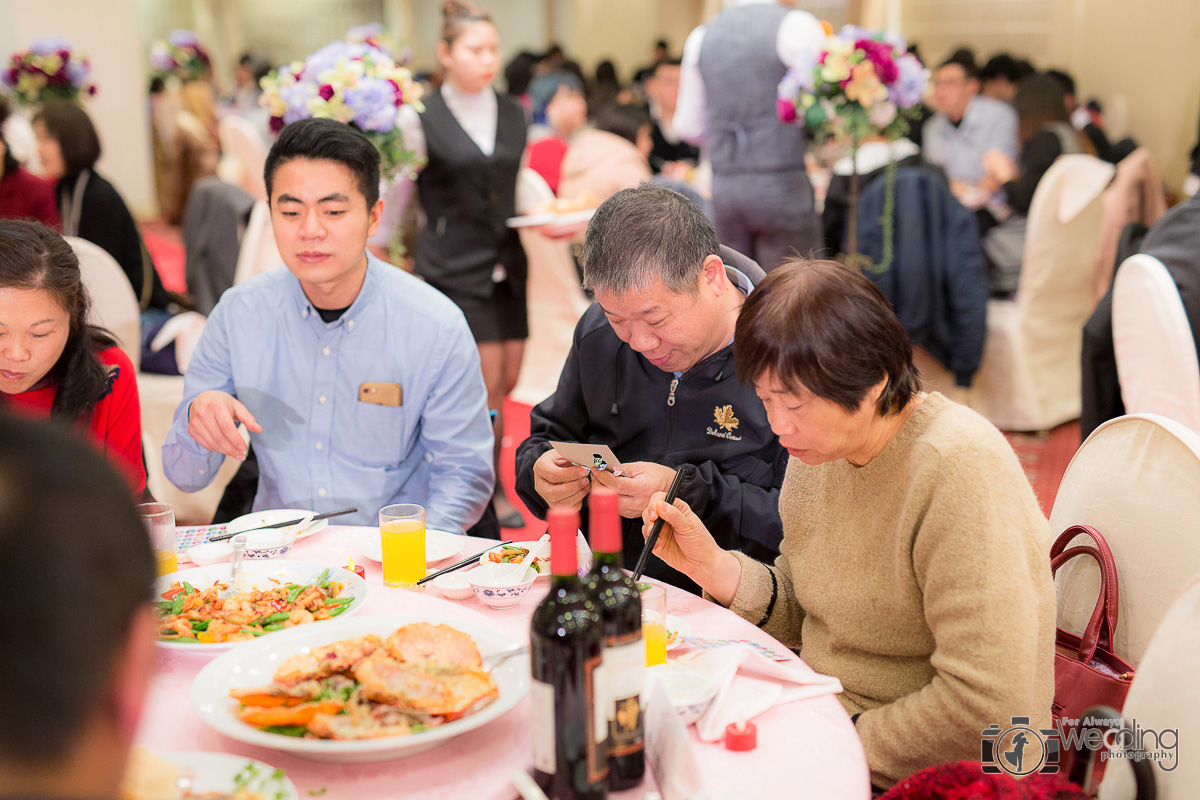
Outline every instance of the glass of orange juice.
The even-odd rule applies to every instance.
[[[178,567],[175,531],[174,509],[170,504],[157,502],[138,504],[138,509],[149,534],[155,553],[157,565],[157,574],[161,576],[177,571]]]
[[[392,587],[412,588],[426,573],[425,532],[425,508],[416,504],[394,504],[380,510],[379,517],[382,551],[382,571],[385,585]]]
[[[638,587],[641,593],[642,607],[642,629],[646,652],[646,667],[664,663],[667,659],[666,595],[665,588],[656,584],[639,583]]]

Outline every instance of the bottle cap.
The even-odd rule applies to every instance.
[[[603,553],[620,553],[622,546],[621,519],[619,513],[619,497],[616,491],[606,487],[597,485],[590,491],[588,500],[590,513],[589,533],[593,550]]]
[[[551,549],[551,571],[553,575],[568,576],[577,574],[578,562],[576,539],[579,522],[579,512],[574,510],[552,508],[547,512]]]
[[[725,729],[725,745],[727,749],[734,751],[747,751],[755,749],[757,745],[757,731],[754,723],[746,722],[744,723],[730,723]]]

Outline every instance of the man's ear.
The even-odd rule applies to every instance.
[[[715,296],[722,296],[728,289],[730,284],[723,261],[719,255],[714,254],[706,257],[703,263],[700,278],[701,284],[708,286]]]
[[[150,682],[156,670],[157,664],[155,641],[156,624],[154,609],[147,603],[135,612],[121,646],[116,653],[112,667],[111,690],[111,700],[114,717],[113,723],[121,736],[132,741],[135,735]]]
[[[384,200],[379,198],[369,211],[369,224],[367,234],[368,238],[374,236],[378,229],[381,219],[384,206]]]

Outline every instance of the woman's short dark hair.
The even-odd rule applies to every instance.
[[[1022,144],[1026,143],[1030,138],[1048,125],[1057,122],[1070,124],[1070,116],[1066,107],[1064,89],[1061,83],[1053,77],[1044,74],[1028,77],[1019,83],[1013,101],[1013,106],[1017,114],[1019,123],[1019,137]]]
[[[880,290],[858,271],[835,261],[791,258],[768,274],[749,296],[740,313],[734,337],[734,358],[739,381],[748,386],[771,371],[787,391],[798,394],[802,388],[853,413],[859,409],[869,390],[886,377],[887,382],[876,406],[880,415],[900,412],[920,389],[920,376],[912,360],[913,350],[909,337]]]
[[[53,230],[38,222],[19,220],[0,220],[0,287],[46,291],[69,316],[69,333],[63,352],[47,376],[56,389],[51,416],[72,422],[89,417],[96,404],[109,392],[109,373],[97,356],[97,349],[115,346],[115,341],[104,330],[86,323],[91,302],[83,283],[78,258],[69,244]]]
[[[101,144],[95,126],[86,111],[76,103],[61,99],[49,99],[40,106],[33,118],[33,123],[41,123],[49,135],[60,145],[66,176],[75,175],[85,170],[93,169],[101,154]]]
[[[154,554],[126,482],[99,451],[66,425],[19,419],[0,413],[0,562],[10,566],[0,589],[0,680],[8,689],[0,698],[0,765],[58,765],[74,748],[111,687],[116,659],[126,644],[135,614],[153,598]]]
[[[344,165],[354,174],[358,188],[366,199],[368,209],[374,206],[379,197],[380,167],[380,156],[377,149],[363,133],[346,124],[330,119],[310,118],[294,122],[284,127],[269,152],[264,165],[264,180],[269,200],[272,195],[274,173],[280,165],[294,159],[304,159],[330,161]]]

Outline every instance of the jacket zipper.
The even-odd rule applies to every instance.
[[[668,407],[667,432],[663,443],[661,452],[654,460],[659,463],[663,463],[667,453],[670,451],[670,446],[673,436],[675,421],[675,417],[673,408],[675,404],[675,391],[679,384],[681,379],[673,377],[669,387],[669,391],[667,402]]]
[[[679,383],[680,378],[673,378],[669,387],[669,394],[667,400],[667,406],[675,406],[675,391]]]

